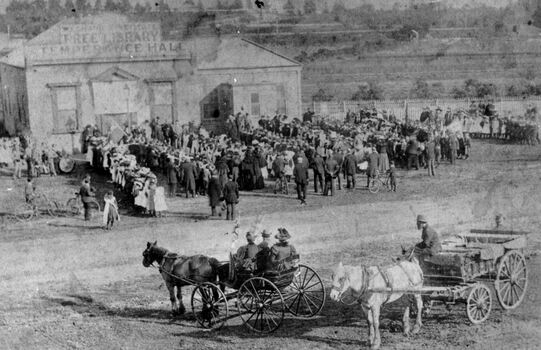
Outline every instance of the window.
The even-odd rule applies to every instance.
[[[151,118],[153,119],[159,116],[161,121],[173,122],[173,90],[171,82],[157,82],[150,84],[151,92]]]
[[[261,116],[260,115],[260,104],[259,93],[251,93],[251,115],[257,117]]]
[[[58,133],[67,133],[79,130],[80,109],[79,106],[80,103],[79,98],[79,85],[48,85],[51,89],[52,95],[53,127],[53,132]]]

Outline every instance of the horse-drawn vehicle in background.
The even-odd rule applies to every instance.
[[[165,280],[170,293],[174,310],[180,301],[179,311],[184,312],[180,286],[194,286],[191,296],[191,304],[193,316],[201,326],[211,329],[220,329],[229,319],[240,316],[245,326],[254,331],[261,333],[270,333],[279,328],[283,321],[286,311],[295,316],[307,318],[317,315],[325,305],[325,290],[320,276],[310,267],[302,264],[284,264],[291,267],[285,269],[259,270],[250,271],[241,269],[236,271],[233,278],[230,277],[230,261],[219,262],[215,259],[202,256],[187,257],[169,253],[166,249],[158,247],[155,243],[147,243],[147,248],[143,253],[143,264],[146,268],[156,262],[160,263],[160,271]],[[289,258],[292,262],[298,260],[300,256],[296,255]],[[235,306],[238,313],[230,313]],[[173,293],[177,286],[177,294]]]

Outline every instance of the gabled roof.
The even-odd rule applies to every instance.
[[[118,67],[113,67],[108,69],[104,72],[93,78],[90,80],[96,81],[109,82],[123,80],[137,80],[140,78]]]
[[[212,53],[200,57],[197,51],[198,61],[197,69],[202,70],[237,69],[250,69],[261,68],[284,67],[301,67],[300,63],[294,60],[246,39],[236,38],[219,38],[219,44],[212,51]]]

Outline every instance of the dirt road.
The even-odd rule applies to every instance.
[[[155,219],[123,215],[122,220],[113,231],[102,231],[97,218],[91,225],[85,225],[81,218],[44,218],[28,223],[3,226],[0,242],[0,349],[148,349],[152,348],[183,349],[270,349],[349,349],[367,346],[367,328],[360,309],[328,301],[319,318],[304,320],[287,317],[282,327],[272,335],[263,337],[249,332],[235,319],[219,332],[208,332],[198,327],[190,317],[170,318],[168,293],[156,269],[142,267],[142,254],[147,242],[157,240],[159,245],[184,254],[202,253],[225,259],[229,251],[231,222],[207,219],[208,209],[205,197],[189,200],[180,197],[169,203],[171,213],[168,217]],[[411,244],[420,238],[413,219],[417,213],[425,214],[441,234],[451,234],[474,228],[492,228],[494,214],[501,211],[506,217],[505,226],[530,231],[528,254],[530,276],[527,297],[518,309],[507,313],[496,307],[488,321],[478,326],[469,326],[463,305],[454,305],[449,312],[441,306],[425,319],[422,333],[410,338],[404,338],[396,320],[391,320],[392,310],[386,313],[381,327],[383,348],[396,349],[535,349],[541,341],[540,270],[541,239],[539,234],[541,206],[541,148],[475,142],[473,149],[473,157],[453,167],[446,164],[438,167],[438,177],[429,179],[423,171],[399,174],[399,192],[372,194],[363,189],[337,191],[336,197],[328,198],[309,194],[307,207],[301,207],[295,199],[275,196],[270,193],[241,194],[241,226],[246,229],[260,216],[266,228],[286,227],[293,234],[292,242],[300,253],[302,261],[320,273],[328,288],[331,269],[340,261],[349,264],[387,264],[398,253],[401,244]],[[76,178],[38,178],[42,189],[52,195],[67,197],[76,188]],[[4,175],[0,180],[2,187],[0,209],[4,210],[20,197],[22,182],[16,183]],[[191,290],[187,289],[183,292],[187,299]]]

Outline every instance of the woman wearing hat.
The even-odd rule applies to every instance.
[[[289,245],[288,241],[291,237],[287,230],[284,228],[278,228],[279,233],[274,237],[279,241],[272,246],[270,254],[270,260],[272,265],[280,269],[286,270],[294,266],[293,265],[289,259],[297,254],[296,250],[293,245]]]

